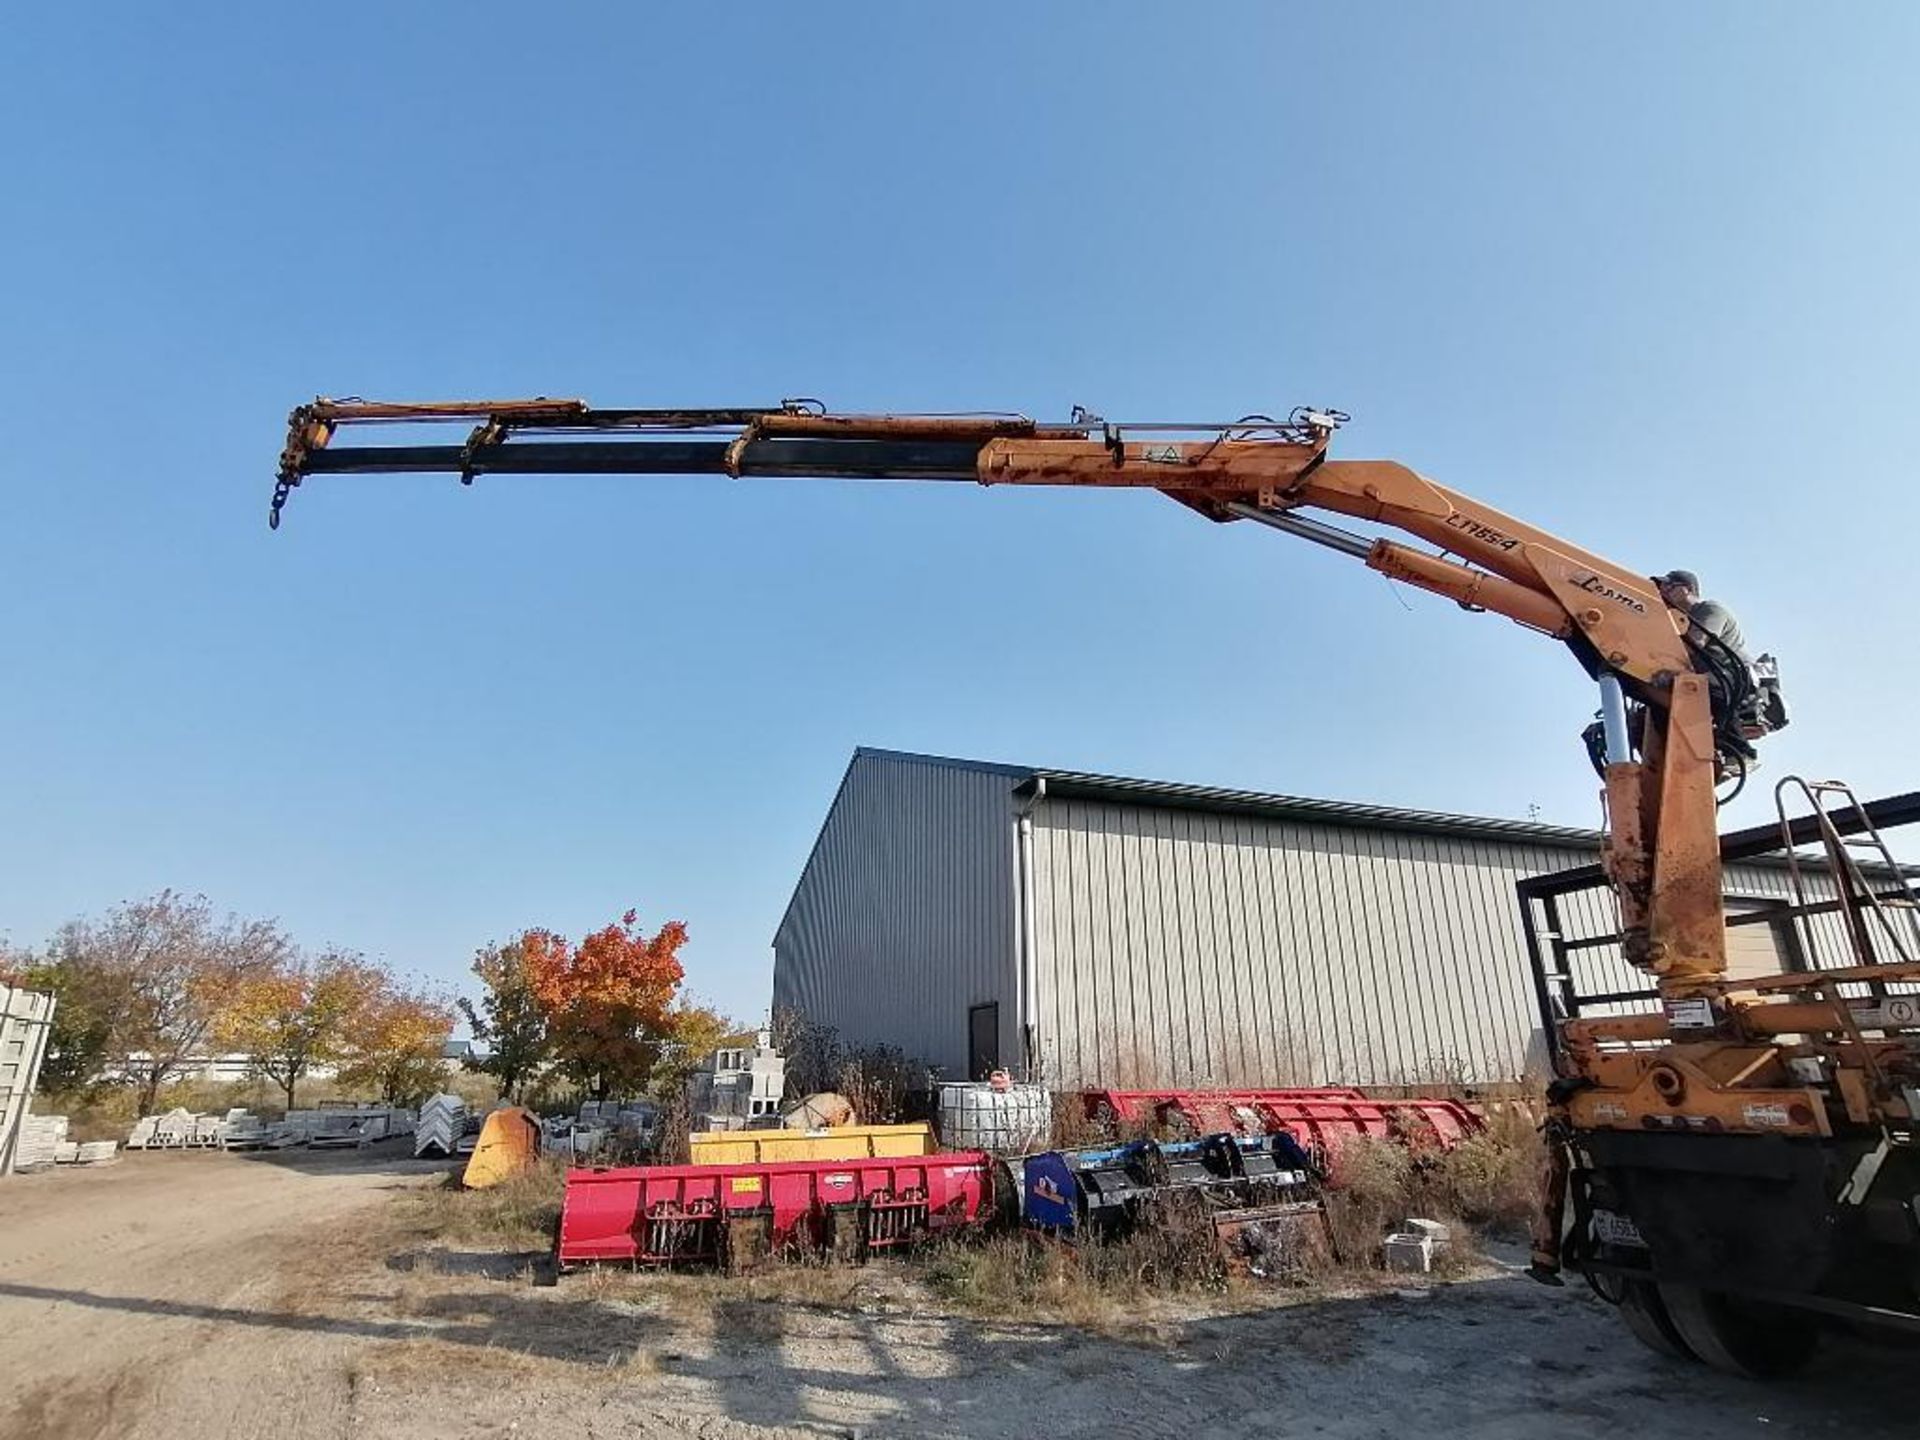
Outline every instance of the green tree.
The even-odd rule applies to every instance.
[[[486,1052],[468,1062],[471,1068],[496,1076],[506,1099],[518,1100],[527,1081],[536,1077],[553,1053],[547,1014],[534,993],[527,970],[524,935],[503,943],[487,946],[477,952],[471,968],[484,987],[478,1006],[465,996],[457,1002],[478,1044]]]
[[[117,1007],[102,987],[82,985],[79,972],[59,965],[50,958],[27,951],[0,950],[0,984],[53,996],[56,1003],[37,1085],[43,1093],[85,1091],[95,1084],[105,1068],[112,1038],[111,1021]]]

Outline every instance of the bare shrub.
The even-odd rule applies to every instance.
[[[789,1006],[775,1012],[771,1027],[773,1043],[785,1060],[786,1093],[789,1100],[820,1093],[837,1093],[848,1099],[860,1124],[889,1124],[924,1117],[919,1104],[934,1086],[928,1065],[893,1045],[850,1046],[842,1042],[835,1028],[815,1023]]]
[[[1054,1092],[1051,1097],[1051,1120],[1047,1144],[1049,1148],[1062,1149],[1084,1148],[1101,1143],[1109,1138],[1112,1132],[1111,1128],[1090,1117],[1083,1096],[1078,1092]]]
[[[1486,1129],[1446,1149],[1416,1148],[1383,1140],[1350,1139],[1335,1152],[1325,1200],[1341,1257],[1349,1265],[1377,1264],[1381,1240],[1389,1228],[1410,1217],[1432,1218],[1450,1226],[1455,1236],[1442,1268],[1459,1268],[1473,1262],[1475,1229],[1523,1237],[1536,1205],[1537,1178],[1545,1155],[1529,1109],[1517,1103],[1492,1108]]]
[[[684,1087],[665,1098],[656,1118],[652,1162],[664,1165],[680,1165],[691,1161],[690,1135],[694,1119],[689,1095]]]
[[[1537,1206],[1539,1176],[1546,1157],[1532,1114],[1520,1104],[1507,1104],[1492,1109],[1484,1132],[1468,1137],[1437,1157],[1425,1175],[1425,1187],[1435,1206],[1495,1233],[1524,1238]]]
[[[906,1119],[914,1098],[931,1089],[931,1078],[925,1065],[907,1056],[899,1047],[878,1045],[847,1051],[841,1061],[835,1089],[849,1101],[860,1124],[894,1124]]]
[[[1349,1138],[1334,1151],[1324,1199],[1337,1251],[1346,1265],[1368,1266],[1377,1262],[1382,1240],[1390,1224],[1406,1217],[1413,1202],[1416,1175],[1411,1154],[1405,1146],[1368,1138]]]
[[[794,1098],[836,1089],[844,1059],[844,1050],[834,1028],[813,1021],[793,1007],[781,1007],[774,1012],[770,1026],[773,1045],[784,1058],[787,1095]]]

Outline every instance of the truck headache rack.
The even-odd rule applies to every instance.
[[[1731,892],[1727,924],[1731,934],[1753,926],[1771,927],[1793,970],[1835,974],[1907,959],[1896,946],[1886,944],[1887,954],[1861,955],[1861,938],[1885,933],[1867,922],[1891,914],[1913,928],[1906,944],[1920,943],[1920,924],[1910,906],[1920,899],[1920,866],[1887,875],[1885,866],[1867,866],[1878,885],[1865,896],[1842,883],[1826,853],[1808,855],[1804,847],[1823,846],[1831,830],[1844,837],[1861,837],[1920,823],[1920,792],[1909,792],[1842,809],[1791,818],[1786,825],[1765,824],[1725,835],[1720,848],[1723,866],[1757,862],[1778,876],[1766,895]],[[1562,1045],[1561,1025],[1595,1015],[1660,1011],[1660,992],[1618,957],[1621,939],[1605,873],[1596,863],[1527,878],[1517,882],[1523,929],[1543,1031],[1557,1056]],[[1876,992],[1920,992],[1913,980],[1886,982],[1871,979],[1839,982],[1841,993],[1855,1002]],[[1799,894],[1825,885],[1828,895]]]

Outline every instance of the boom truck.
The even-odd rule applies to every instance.
[[[390,403],[320,399],[292,411],[269,514],[276,528],[291,492],[313,476],[450,472],[467,485],[483,474],[720,474],[738,479],[851,478],[1153,490],[1214,522],[1248,522],[1341,553],[1394,580],[1506,619],[1564,646],[1597,687],[1599,720],[1585,737],[1602,781],[1606,821],[1602,868],[1617,901],[1623,957],[1652,980],[1653,1003],[1625,1013],[1553,1021],[1556,1072],[1544,1101],[1548,1156],[1532,1273],[1550,1284],[1575,1268],[1651,1348],[1749,1375],[1785,1373],[1811,1355],[1823,1320],[1920,1328],[1920,1014],[1920,1004],[1885,1004],[1920,980],[1915,951],[1820,971],[1729,977],[1717,809],[1720,787],[1744,785],[1758,739],[1785,722],[1775,682],[1666,605],[1653,580],[1388,460],[1334,459],[1328,448],[1344,414],[1312,408],[1215,424],[1115,423],[1077,408],[1067,423],[1041,423],[1017,414],[833,414],[813,400],[723,409],[597,409],[577,399]],[[381,426],[404,427],[399,443],[334,443]],[[1367,521],[1427,545],[1330,524],[1322,514]],[[424,427],[472,427],[449,443],[417,443]]]

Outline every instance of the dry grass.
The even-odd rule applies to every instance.
[[[1538,1179],[1546,1155],[1532,1115],[1525,1107],[1513,1103],[1493,1110],[1484,1133],[1466,1139],[1438,1158],[1425,1178],[1427,1187],[1451,1213],[1494,1234],[1523,1238],[1538,1204]]]
[[[728,1305],[739,1324],[773,1323],[781,1307],[922,1309],[930,1299],[960,1312],[998,1319],[1016,1317],[1139,1338],[1168,1320],[1275,1301],[1273,1286],[1235,1281],[1227,1275],[1204,1212],[1163,1204],[1128,1235],[1067,1244],[1024,1232],[954,1237],[912,1255],[853,1267],[815,1256],[770,1261],[743,1275],[590,1269],[565,1280],[567,1301],[668,1314],[690,1326]],[[1442,1275],[1465,1273],[1475,1264],[1475,1227],[1503,1230],[1523,1223],[1530,1210],[1538,1144],[1528,1113],[1517,1107],[1495,1112],[1486,1132],[1446,1152],[1416,1151],[1395,1142],[1353,1141],[1339,1149],[1325,1195],[1340,1265],[1301,1276],[1300,1296],[1395,1283],[1379,1272],[1381,1239],[1411,1216],[1437,1219],[1452,1227],[1455,1239],[1436,1267]],[[564,1190],[564,1169],[547,1163],[491,1191],[468,1192],[449,1185],[403,1197],[389,1243],[431,1253],[464,1245],[489,1252],[544,1251],[550,1240]],[[1058,1127],[1077,1137],[1086,1121],[1062,1114]],[[422,1255],[423,1284],[434,1287],[433,1262]]]
[[[523,1173],[485,1190],[465,1190],[451,1175],[445,1185],[417,1191],[405,1196],[396,1219],[407,1235],[417,1240],[491,1244],[500,1248],[541,1249],[550,1246],[561,1208],[566,1168],[555,1160],[543,1160]]]
[[[1166,1208],[1121,1238],[1086,1238],[1074,1245],[1025,1232],[1001,1235],[973,1243],[957,1241],[930,1249],[920,1260],[921,1274],[934,1293],[963,1311],[999,1318],[1018,1316],[1104,1329],[1139,1319],[1144,1301],[1219,1296],[1228,1289],[1228,1280],[1204,1214]]]
[[[1380,1242],[1389,1229],[1414,1216],[1449,1224],[1455,1236],[1443,1269],[1460,1270],[1474,1262],[1474,1235],[1479,1231],[1505,1236],[1524,1235],[1536,1203],[1536,1184],[1543,1151],[1530,1114],[1520,1105],[1495,1109],[1485,1130],[1442,1152],[1417,1152],[1401,1144],[1365,1139],[1348,1140],[1335,1154],[1325,1200],[1342,1262],[1362,1269],[1379,1263]]]
[[[1382,1238],[1394,1224],[1412,1214],[1426,1213],[1416,1209],[1414,1165],[1409,1151],[1403,1146],[1374,1140],[1353,1139],[1342,1144],[1334,1154],[1325,1200],[1337,1252],[1345,1266],[1363,1268],[1377,1264]]]
[[[1088,1115],[1085,1101],[1078,1091],[1053,1092],[1051,1103],[1051,1121],[1048,1147],[1058,1149],[1084,1148],[1108,1142],[1112,1128],[1103,1126]]]

